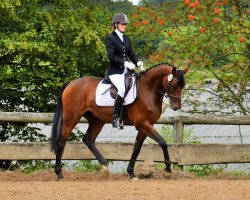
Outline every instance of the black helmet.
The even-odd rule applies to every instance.
[[[113,16],[112,24],[117,23],[129,23],[127,16],[123,13],[118,13]]]

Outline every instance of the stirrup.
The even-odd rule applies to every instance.
[[[123,129],[124,128],[123,123],[123,121],[119,118],[115,119],[114,119],[112,123],[113,128]]]
[[[122,129],[124,128],[123,120],[120,118],[119,119],[119,128]]]

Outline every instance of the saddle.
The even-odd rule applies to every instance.
[[[110,91],[110,96],[114,99],[116,98],[118,90],[115,86],[111,81],[107,75],[103,80],[102,83],[107,84],[111,84],[110,88],[109,88],[101,94],[103,94],[106,93],[109,89]],[[125,74],[125,93],[124,97],[125,97],[132,86],[133,82],[132,77],[133,77],[131,73],[129,73],[129,72]]]

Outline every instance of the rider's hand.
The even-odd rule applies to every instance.
[[[133,70],[135,67],[136,66],[132,63],[127,61],[124,62],[124,67],[129,68],[127,69]]]
[[[140,71],[144,71],[143,61],[142,63],[142,61],[138,61],[137,64],[138,68],[139,66]]]

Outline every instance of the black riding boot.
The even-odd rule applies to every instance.
[[[112,123],[114,128],[118,128],[121,129],[123,128],[123,124],[120,123],[120,118],[122,113],[123,99],[121,96],[117,95],[115,101],[113,110]]]

